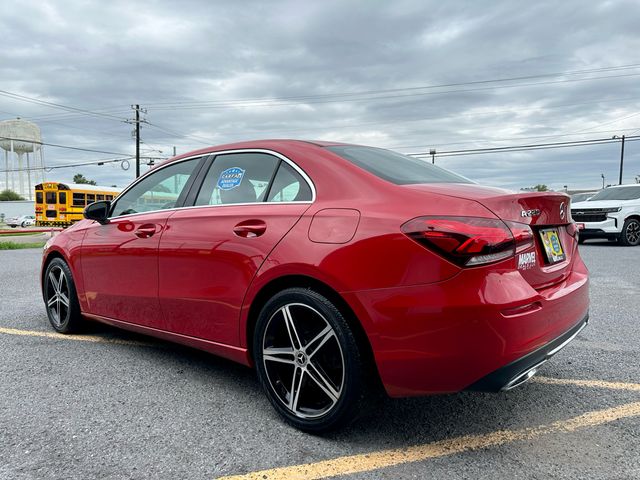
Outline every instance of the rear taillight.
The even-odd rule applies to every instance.
[[[517,252],[524,250],[533,246],[533,234],[531,228],[525,224],[497,219],[474,217],[460,217],[426,216],[413,219],[406,223],[401,228],[403,233],[422,245],[438,253],[459,266],[476,266],[500,261],[513,256]]]

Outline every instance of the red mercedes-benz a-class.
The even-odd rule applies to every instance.
[[[530,378],[540,366],[578,334],[588,320],[588,272],[577,250],[578,231],[570,216],[569,197],[560,193],[517,193],[482,186],[432,164],[383,149],[338,143],[272,140],[232,144],[202,150],[168,160],[135,181],[112,202],[100,201],[87,206],[84,219],[53,238],[45,247],[42,268],[42,289],[49,320],[57,332],[72,333],[87,318],[186,344],[254,367],[270,401],[287,422],[307,431],[323,431],[353,420],[366,398],[365,389],[379,382],[394,397],[472,390],[491,391],[509,390]]]

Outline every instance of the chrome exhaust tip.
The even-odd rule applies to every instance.
[[[540,366],[544,364],[547,360],[546,359],[541,362],[537,364],[510,380],[506,385],[502,387],[501,391],[508,391],[520,386],[530,380],[537,372]]]

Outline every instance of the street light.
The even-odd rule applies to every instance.
[[[605,176],[602,172],[601,174],[602,182],[602,189],[606,188],[605,187]]]
[[[432,164],[435,164],[435,159],[436,149],[430,149],[430,152],[429,152],[432,157]]]
[[[621,149],[620,164],[619,181],[619,185],[622,185],[623,175],[623,164],[624,154],[625,138],[625,134],[620,137],[616,135],[615,135],[611,138],[614,139],[621,139]]]

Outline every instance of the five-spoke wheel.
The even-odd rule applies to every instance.
[[[323,431],[336,427],[353,419],[362,395],[362,367],[360,354],[356,341],[343,316],[328,299],[309,289],[292,288],[279,293],[266,304],[258,319],[254,339],[254,356],[259,377],[269,399],[285,419],[299,428],[310,431]]]
[[[48,318],[51,324],[57,332],[69,333],[77,328],[77,325],[80,320],[80,312],[79,305],[77,300],[75,286],[70,269],[64,261],[59,258],[55,258],[48,265],[43,278],[43,294],[46,305]]]

